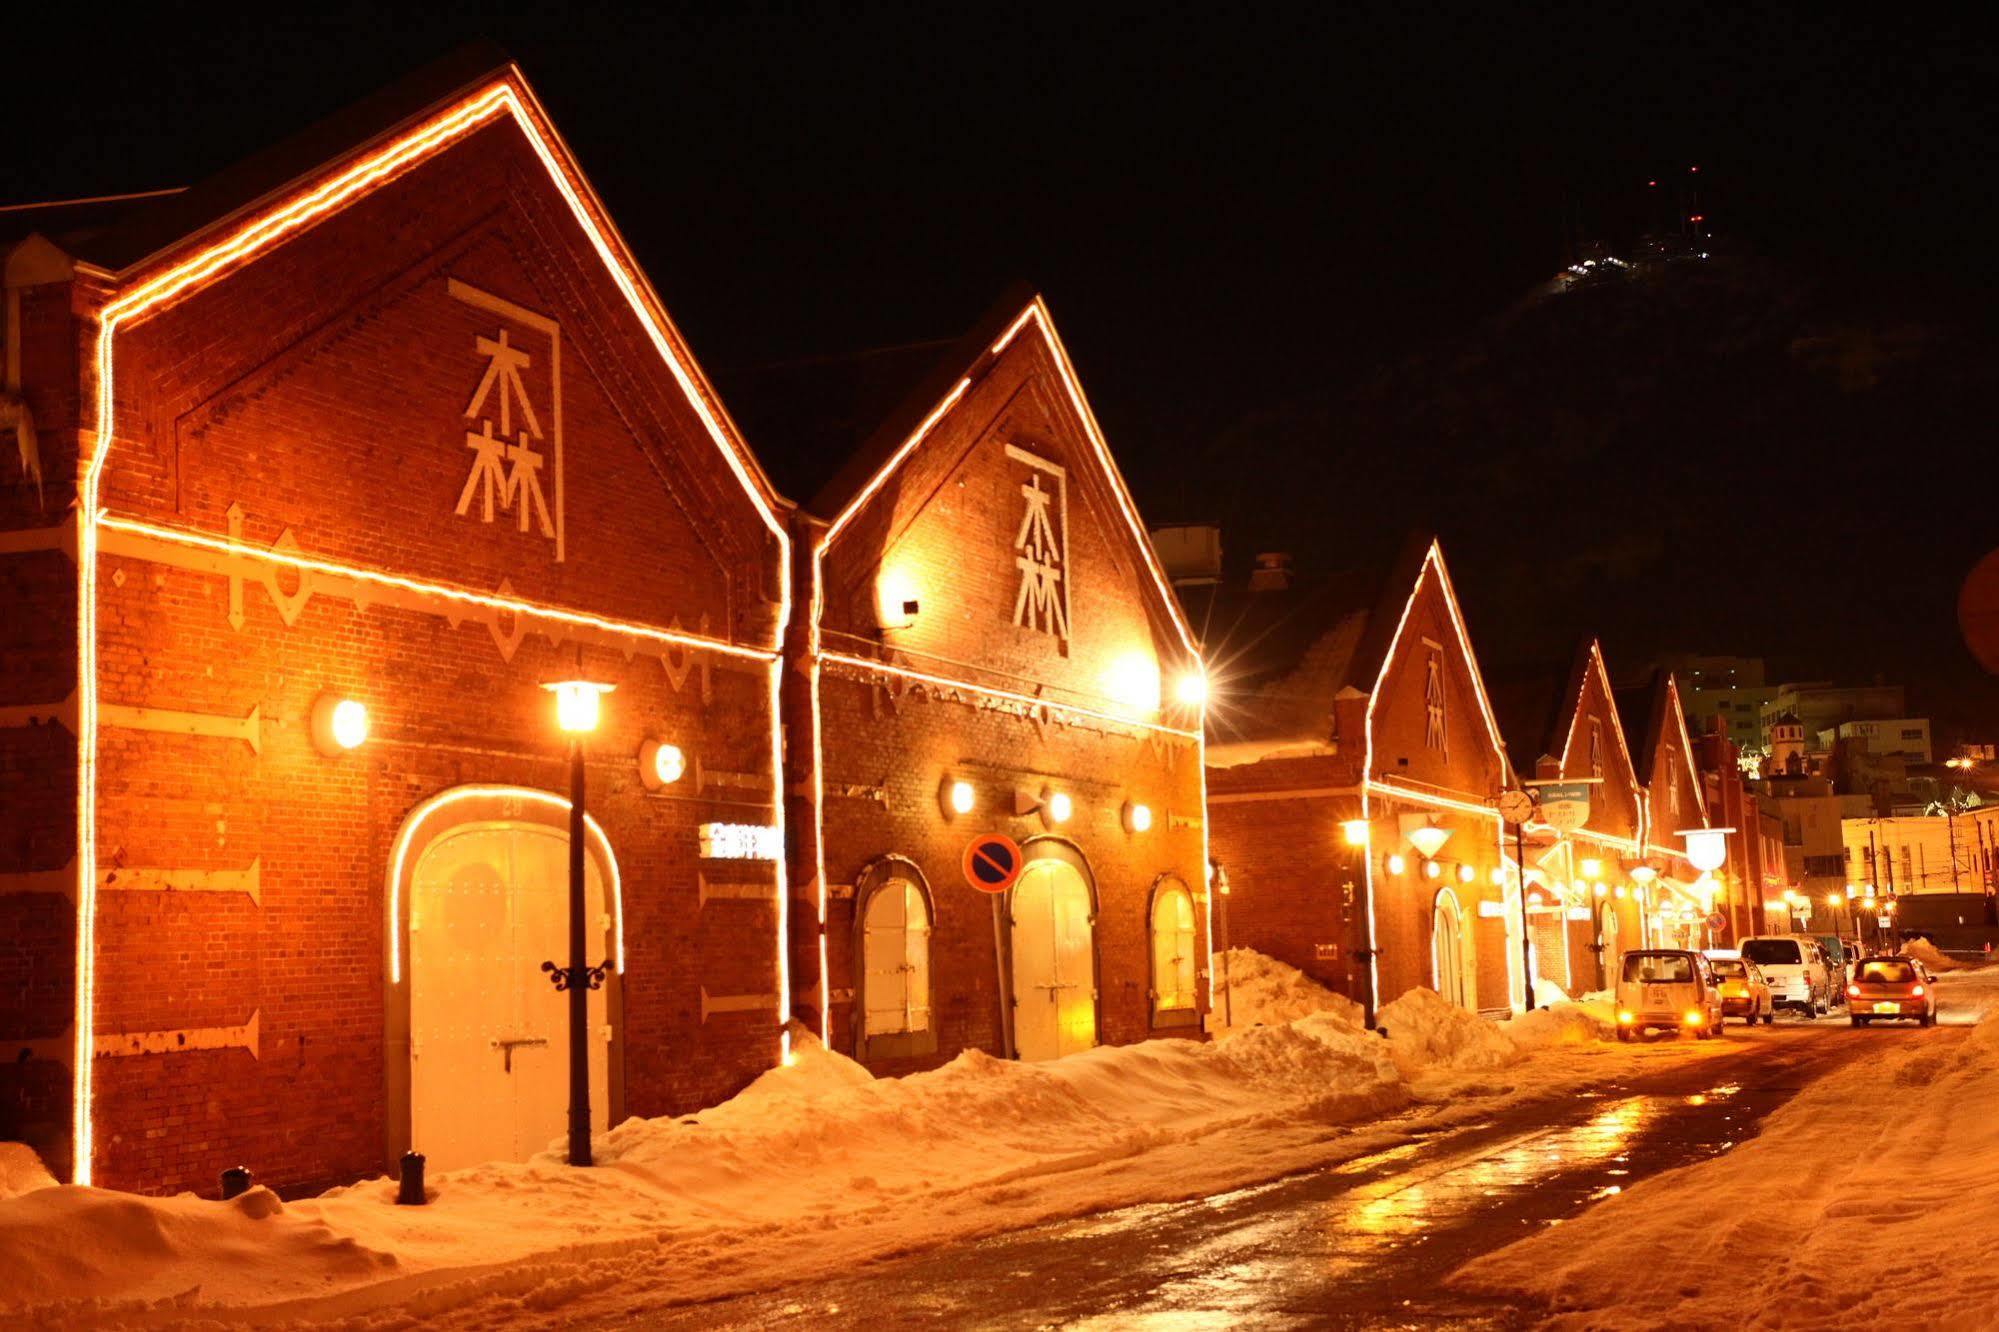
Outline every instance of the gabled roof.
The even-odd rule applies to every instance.
[[[310,174],[436,112],[480,84],[518,72],[511,58],[494,43],[469,43],[293,135],[223,169],[190,188],[130,198],[131,207],[105,210],[110,222],[76,238],[73,256],[113,274],[128,271],[165,250],[246,214]]]
[[[1695,762],[1690,735],[1686,728],[1683,706],[1676,710],[1677,684],[1669,671],[1655,669],[1645,683],[1614,691],[1617,708],[1626,735],[1637,734],[1643,737],[1637,759],[1640,782],[1649,786],[1656,769],[1661,746],[1671,742],[1678,751],[1680,759],[1687,767],[1697,807],[1705,820],[1705,799]]]
[[[818,553],[823,553],[886,480],[910,457],[976,380],[983,376],[1030,324],[1039,326],[1062,376],[1067,395],[1095,452],[1139,562],[1150,572],[1164,611],[1190,654],[1197,652],[1197,642],[1081,386],[1043,299],[1030,288],[1016,283],[965,336],[947,345],[907,392],[805,505],[807,511],[828,522],[827,530],[819,540]]]
[[[1425,531],[1409,534],[1391,563],[1298,581],[1283,591],[1255,591],[1239,586],[1188,589],[1189,613],[1202,628],[1203,650],[1214,685],[1208,716],[1212,743],[1247,741],[1323,738],[1329,731],[1334,700],[1346,689],[1372,695],[1403,625],[1405,613],[1433,555],[1455,618],[1455,599],[1436,539]],[[1467,634],[1462,644],[1495,744],[1503,745]]]
[[[163,194],[111,228],[88,237],[78,258],[120,278],[119,290],[100,312],[100,344],[107,349],[121,323],[135,323],[186,291],[223,276],[486,126],[510,120],[521,133],[764,523],[780,543],[788,539],[775,511],[776,491],[719,408],[712,389],[644,274],[517,66],[493,45],[476,43],[426,67],[382,91],[185,191]],[[99,387],[100,416],[109,410],[109,350]],[[108,448],[94,458],[84,486],[92,495]]]

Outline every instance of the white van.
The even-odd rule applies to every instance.
[[[1739,951],[1744,961],[1753,962],[1763,972],[1770,989],[1773,1009],[1790,1007],[1809,1018],[1828,1014],[1832,1000],[1829,975],[1821,946],[1816,939],[1805,935],[1751,936],[1740,941]]]
[[[1648,1030],[1692,1031],[1703,1040],[1723,1033],[1723,1002],[1708,960],[1696,952],[1681,950],[1635,950],[1622,954],[1614,993],[1618,1040],[1627,1041]]]

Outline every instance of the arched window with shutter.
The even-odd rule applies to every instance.
[[[937,1048],[931,1004],[931,937],[934,913],[926,883],[913,864],[896,856],[870,866],[857,886],[858,909],[856,914],[859,992],[854,1002],[856,1049],[862,1060],[928,1053]]]
[[[1150,907],[1150,930],[1152,1022],[1154,1026],[1194,1025],[1198,1020],[1199,942],[1192,894],[1179,879],[1166,875],[1154,885]]]

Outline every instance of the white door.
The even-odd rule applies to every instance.
[[[412,875],[410,900],[411,1114],[413,1149],[425,1153],[433,1169],[451,1169],[490,1160],[523,1160],[567,1134],[568,1058],[567,996],[556,991],[541,964],[568,962],[567,834],[544,825],[492,821],[457,826],[427,846]],[[608,1023],[604,990],[590,993],[592,1123],[599,1132],[608,1124]],[[586,859],[586,911],[593,964],[608,957],[609,933],[601,879],[594,860]]]
[[[1096,1045],[1096,1005],[1093,933],[1088,885],[1075,867],[1063,861],[1038,860],[1028,863],[1012,891],[1011,947],[1016,1049],[1022,1060],[1051,1059]]]
[[[1599,939],[1602,949],[1603,988],[1609,989],[1618,970],[1621,956],[1621,946],[1619,941],[1618,914],[1612,903],[1605,902],[1600,905],[1598,919]]]
[[[864,1036],[923,1032],[930,1027],[929,941],[930,925],[925,901],[919,889],[907,880],[892,879],[868,897],[863,923],[863,957]]]
[[[1437,993],[1451,1003],[1469,1007],[1464,972],[1461,921],[1455,898],[1445,891],[1436,900],[1433,917],[1433,977]]]

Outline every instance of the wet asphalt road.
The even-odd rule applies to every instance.
[[[1442,1293],[1439,1281],[1464,1262],[1559,1221],[1648,1175],[1711,1156],[1754,1134],[1758,1120],[1814,1080],[1885,1040],[1956,1040],[1961,1029],[1855,1031],[1838,1015],[1833,1020],[1728,1031],[1735,1052],[1717,1058],[1634,1070],[1631,1076],[1562,1099],[1515,1106],[1466,1126],[1426,1133],[1418,1120],[1401,1145],[1325,1169],[1201,1200],[1133,1207],[868,1265],[846,1278],[798,1285],[731,1300],[657,1310],[634,1323],[650,1329],[1035,1328],[1513,1328],[1533,1325],[1535,1312]]]

